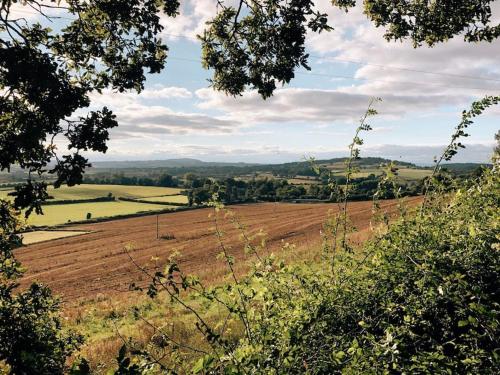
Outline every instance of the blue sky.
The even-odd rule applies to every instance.
[[[381,97],[384,101],[376,106],[380,114],[371,121],[374,130],[366,135],[362,155],[387,157],[427,164],[443,149],[459,119],[461,110],[484,94],[500,94],[500,39],[493,43],[467,44],[459,37],[433,48],[413,49],[409,43],[388,43],[382,37],[383,31],[372,26],[358,7],[348,14],[334,9],[328,0],[316,1],[318,7],[329,14],[330,24],[335,28],[333,32],[309,35],[307,45],[312,71],[299,70],[292,83],[276,91],[275,96],[265,101],[252,91],[239,98],[231,98],[210,89],[207,80],[211,74],[200,65],[200,46],[194,36],[203,30],[204,22],[215,14],[215,0],[183,0],[179,17],[164,19],[164,37],[170,49],[167,67],[161,74],[148,77],[145,92],[120,94],[111,92],[93,96],[93,106],[108,106],[115,111],[121,126],[112,131],[107,155],[89,155],[91,160],[138,160],[192,157],[208,161],[282,162],[298,160],[306,156],[324,158],[344,155],[358,121],[373,96]],[[470,130],[467,150],[458,155],[456,161],[487,162],[494,143],[493,136],[499,128],[500,108],[487,111]],[[500,21],[500,2],[494,2],[494,20]]]

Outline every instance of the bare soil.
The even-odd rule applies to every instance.
[[[166,239],[157,239],[156,216],[139,217],[71,227],[71,230],[92,232],[81,236],[63,238],[23,247],[15,251],[15,255],[28,270],[21,282],[21,288],[36,280],[46,284],[65,301],[73,301],[79,298],[94,298],[100,294],[109,296],[120,293],[127,293],[130,282],[147,283],[147,278],[131,261],[129,255],[141,266],[152,267],[152,258],[158,257],[162,265],[174,251],[180,251],[179,264],[185,272],[197,274],[208,281],[216,281],[224,277],[226,270],[221,260],[216,258],[221,248],[214,233],[213,209],[203,209],[158,215],[159,233]],[[295,244],[299,247],[312,250],[316,249],[321,240],[320,231],[329,211],[338,212],[338,204],[296,204],[264,203],[229,207],[248,228],[249,232],[254,233],[261,229],[266,233],[269,251],[278,250],[286,242]],[[368,232],[371,215],[371,202],[350,202],[348,209],[351,220],[361,234]],[[239,231],[229,223],[223,222],[224,240],[231,254],[240,260],[249,256],[245,254]],[[386,210],[395,212],[396,202],[386,200],[382,205]],[[409,198],[409,205],[416,204],[421,198]]]

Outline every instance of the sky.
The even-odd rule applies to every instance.
[[[270,99],[264,100],[254,92],[247,92],[240,97],[234,98],[212,90],[209,85],[210,72],[203,69],[200,62],[201,49],[196,37],[216,11],[216,0],[183,0],[179,15],[174,19],[165,17],[162,21],[165,28],[162,35],[170,50],[165,70],[160,74],[148,76],[145,89],[141,94],[105,92],[101,95],[92,95],[92,107],[108,106],[116,113],[120,126],[111,131],[108,151],[105,155],[89,154],[90,161],[111,160],[152,160],[189,157],[209,161],[275,163],[300,160],[312,156],[321,159],[345,155],[360,118],[372,97],[380,97],[383,101],[375,105],[380,115],[370,120],[373,130],[365,135],[361,156],[377,156],[429,165],[435,156],[442,152],[460,118],[461,111],[481,96],[500,94],[500,40],[490,43],[470,44],[457,37],[444,44],[416,49],[408,42],[387,42],[383,37],[384,30],[375,28],[358,7],[348,13],[335,9],[328,0],[315,1],[319,8],[328,13],[333,32],[309,35],[307,41],[311,72],[300,68],[291,84],[279,88]],[[499,128],[500,107],[488,111],[469,129],[470,136],[466,141],[467,148],[456,157],[457,162],[488,162],[494,143],[494,135]],[[493,3],[493,19],[500,23],[500,0]]]

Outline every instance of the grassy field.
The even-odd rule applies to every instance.
[[[317,184],[320,182],[318,181],[313,179],[301,178],[292,178],[294,179],[289,179],[287,180],[289,184],[298,185],[306,185]]]
[[[424,169],[402,168],[398,170],[398,171],[400,178],[404,179],[405,180],[419,180],[431,175],[432,174],[432,170]]]
[[[47,205],[43,207],[44,215],[38,215],[32,214],[27,223],[36,226],[50,226],[85,220],[89,212],[92,219],[104,218],[146,212],[164,210],[173,206],[121,201],[117,200],[113,202],[95,202],[68,204]],[[57,189],[49,186],[48,193],[57,201],[72,200],[81,200],[105,197],[110,193],[116,197],[120,197],[142,199],[150,201],[168,202],[187,204],[187,196],[178,195],[181,189],[173,188],[145,186],[103,185],[84,184],[72,187],[63,186]],[[0,198],[11,199],[8,195],[12,188],[0,189]]]
[[[170,196],[162,196],[152,197],[142,198],[142,200],[150,202],[158,202],[173,203],[184,204],[188,204],[188,197],[184,195],[174,195]]]
[[[49,186],[48,193],[57,200],[91,199],[107,196],[110,192],[116,197],[137,198],[141,198],[174,194],[179,194],[182,189],[174,188],[147,186],[108,185],[83,184],[71,187],[63,186],[57,189]],[[0,198],[6,198],[12,189],[0,189]]]
[[[49,188],[49,194],[58,200],[81,199],[89,199],[106,196],[111,193],[116,197],[137,198],[141,198],[164,195],[171,194],[177,194],[182,190],[177,188],[172,188],[148,186],[107,185],[101,185],[84,184],[71,187],[64,186],[58,189]]]
[[[91,213],[92,219],[112,217],[114,216],[132,214],[142,212],[146,212],[163,210],[169,208],[177,208],[174,206],[159,205],[124,201],[114,201],[112,202],[96,202],[72,204],[66,204],[46,206],[43,207],[44,215],[38,215],[32,214],[28,220],[28,224],[38,226],[51,226],[71,222],[86,220],[87,213]]]
[[[427,169],[402,168],[399,168],[398,171],[399,178],[405,181],[416,180],[420,180],[426,177],[431,175],[432,171]],[[358,172],[353,174],[353,178],[365,178],[372,174],[378,176],[382,174],[382,170],[377,168],[365,168],[367,169],[362,169]],[[333,171],[333,174],[337,176],[344,176],[346,172],[342,170],[340,171]]]

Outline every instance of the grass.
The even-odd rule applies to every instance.
[[[32,214],[28,220],[28,224],[38,226],[50,226],[67,223],[69,221],[79,221],[86,220],[87,213],[91,213],[91,219],[110,217],[137,213],[142,212],[159,211],[168,208],[177,208],[174,206],[159,205],[144,203],[140,203],[124,201],[115,201],[111,202],[93,202],[87,203],[52,205],[43,207],[44,215],[38,215]]]
[[[173,195],[171,196],[163,196],[151,197],[143,198],[142,200],[150,202],[158,202],[173,203],[188,204],[188,197],[184,195]]]
[[[87,213],[91,213],[91,219],[112,217],[115,216],[163,210],[169,208],[175,208],[175,206],[159,205],[145,203],[118,201],[112,202],[90,202],[86,203],[49,205],[43,207],[44,215],[38,215],[32,214],[28,220],[28,224],[38,226],[53,226],[70,222],[86,220]],[[116,197],[121,197],[143,199],[154,202],[154,201],[178,203],[183,203],[187,204],[187,197],[182,195],[174,195],[180,193],[181,189],[174,188],[147,186],[106,185],[83,184],[71,187],[63,186],[57,189],[49,186],[48,191],[49,195],[60,201],[68,200],[91,199],[107,196],[110,192]],[[13,199],[7,194],[13,190],[8,188],[0,190],[0,199]]]
[[[432,170],[428,169],[422,169],[404,168],[400,168],[398,171],[399,177],[405,180],[419,180],[429,176],[432,174]]]
[[[400,168],[398,170],[398,174],[401,180],[406,181],[411,181],[420,180],[431,175],[432,171],[428,169],[401,168]],[[357,173],[353,173],[353,178],[365,178],[372,174],[378,176],[382,174],[382,169],[378,168],[363,168]],[[345,171],[332,171],[334,175],[339,176],[345,176]]]
[[[111,193],[116,197],[137,198],[141,198],[171,194],[177,194],[182,190],[177,188],[172,188],[149,186],[138,186],[116,185],[101,185],[84,184],[71,187],[64,186],[58,189],[49,188],[49,194],[59,200],[94,198],[106,196]]]
[[[376,176],[381,175],[382,173],[381,169],[375,168],[368,168],[366,169],[361,169],[360,172],[353,173],[352,178],[365,178],[371,175],[372,174]],[[345,171],[332,171],[335,176],[345,176]]]
[[[181,189],[175,188],[148,186],[107,185],[83,184],[71,187],[63,186],[57,189],[49,186],[48,193],[57,200],[92,199],[106,196],[111,192],[115,197],[138,198],[142,198],[180,193]],[[0,198],[8,198],[8,193],[13,189],[2,189],[0,192]]]

